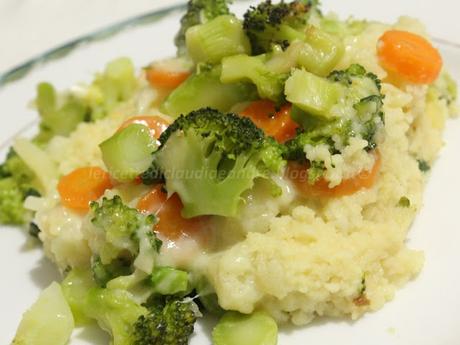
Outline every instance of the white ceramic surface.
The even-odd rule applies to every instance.
[[[445,136],[446,145],[431,173],[425,196],[425,205],[412,227],[408,241],[410,247],[423,250],[426,257],[425,267],[419,277],[397,293],[395,299],[378,312],[370,314],[355,322],[344,320],[319,320],[304,328],[283,329],[280,334],[279,345],[303,345],[307,344],[338,345],[460,345],[460,249],[459,203],[460,187],[460,164],[458,152],[460,148],[460,119],[449,121]],[[137,66],[144,66],[148,61],[174,54],[172,38],[176,29],[179,13],[160,20],[157,24],[132,29],[100,42],[90,44],[75,51],[63,58],[37,68],[24,78],[0,89],[0,142],[4,142],[21,129],[28,126],[38,115],[26,106],[34,94],[35,84],[46,79],[60,88],[66,88],[81,80],[90,80],[93,72],[101,69],[108,60],[121,55],[131,56]],[[0,232],[0,344],[9,344],[22,314],[34,301],[41,290],[59,276],[51,263],[44,259],[40,246],[31,247],[27,234],[15,228],[1,227]],[[96,329],[76,330],[71,345],[107,344],[109,339]],[[456,79],[460,81],[460,49],[442,44],[441,49],[447,65]],[[199,324],[191,345],[210,345],[209,334],[213,320]],[[372,9],[369,1],[368,12]]]

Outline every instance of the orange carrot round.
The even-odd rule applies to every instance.
[[[113,187],[109,173],[98,167],[85,167],[83,168],[79,168],[61,178],[58,184],[58,191],[60,195],[62,204],[67,207],[75,210],[83,212],[88,210],[90,202],[99,199],[104,194],[105,190],[109,189]]]
[[[277,109],[275,103],[268,100],[259,100],[253,102],[240,113],[240,115],[248,117],[260,128],[264,131],[266,135],[274,137],[279,142],[283,143],[291,138],[295,137],[298,124],[293,121],[290,115],[291,105],[289,104],[283,106],[279,109]]]
[[[179,86],[183,82],[190,76],[190,71],[174,71],[158,67],[152,66],[154,67],[149,68],[146,73],[147,79],[152,86],[159,88],[173,89]]]
[[[355,176],[351,178],[343,180],[340,184],[332,188],[329,188],[329,182],[323,178],[320,178],[315,184],[310,184],[308,180],[308,165],[295,162],[289,162],[287,170],[287,176],[293,181],[296,188],[300,193],[306,196],[331,197],[339,197],[353,194],[362,189],[368,189],[372,187],[376,181],[381,164],[381,159],[379,154],[375,152],[375,161],[374,165],[370,171],[365,170],[360,172]]]
[[[161,134],[170,124],[170,122],[161,117],[157,116],[135,116],[128,119],[120,126],[119,131],[127,127],[132,124],[141,124],[146,126],[150,129],[151,135],[158,140]]]
[[[418,35],[405,31],[391,30],[384,33],[380,38],[377,45],[377,53],[381,64],[388,72],[408,81],[417,84],[429,84],[436,80],[441,70],[443,63],[440,53],[428,40]]]
[[[187,219],[182,217],[181,212],[183,205],[178,195],[174,194],[168,198],[167,194],[164,190],[162,185],[157,185],[148,193],[140,199],[137,205],[137,209],[142,212],[155,214],[159,220],[155,226],[154,230],[172,240],[177,239],[182,236],[199,237],[204,233],[202,231],[204,228],[207,217],[196,217]]]

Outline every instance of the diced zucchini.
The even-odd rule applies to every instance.
[[[213,345],[277,345],[278,329],[276,322],[270,316],[263,312],[255,312],[249,315],[242,314],[235,312],[227,312],[221,319],[212,332]]]
[[[251,48],[249,40],[243,31],[242,24],[237,18],[231,15],[223,15],[203,24],[191,27],[186,33],[186,42],[188,53],[196,63],[202,62],[219,63],[223,57],[239,54],[250,54]]]
[[[63,295],[60,285],[54,282],[41,293],[38,299],[24,315],[19,325],[15,338],[11,345],[65,345],[69,339],[74,328],[74,322],[71,310]]]
[[[170,94],[161,106],[161,111],[170,116],[177,117],[182,114],[187,114],[194,110],[204,107],[210,107],[225,112],[229,111],[235,104],[254,99],[257,97],[256,91],[253,85],[245,83],[239,83],[225,84],[220,81],[221,68],[213,68],[213,69],[202,71],[191,76]]]
[[[143,172],[147,170],[150,165],[152,158],[152,154],[156,148],[156,144],[155,140],[152,136],[149,128],[140,124],[132,124],[117,133],[107,140],[100,144],[103,160],[113,178],[119,181],[130,181]]]
[[[285,84],[285,92],[287,100],[306,112],[318,116],[328,118],[332,116],[329,111],[334,105],[338,103],[339,98],[343,95],[344,91],[342,86],[337,83],[332,82],[326,79],[313,74],[304,70],[295,70]]]

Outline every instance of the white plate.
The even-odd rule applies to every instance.
[[[281,329],[279,345],[327,344],[380,345],[456,345],[460,344],[460,251],[460,228],[458,219],[460,187],[460,163],[458,159],[460,146],[460,120],[450,120],[445,135],[446,145],[432,171],[425,195],[425,205],[411,229],[408,240],[410,247],[423,250],[426,256],[426,264],[420,276],[397,293],[395,300],[387,304],[382,310],[368,315],[357,321],[323,319],[303,328]],[[36,83],[44,80],[52,82],[60,89],[68,87],[79,81],[90,80],[93,72],[101,69],[108,60],[122,55],[130,56],[137,66],[142,66],[152,60],[174,54],[172,39],[178,25],[179,12],[147,17],[148,25],[138,26],[115,34],[108,38],[83,45],[66,56],[38,66],[25,76],[0,88],[0,142],[8,144],[8,139],[35,120],[37,116],[35,112],[27,108],[27,104],[34,95]],[[2,227],[0,231],[0,264],[1,272],[0,305],[0,344],[9,344],[23,312],[33,303],[40,291],[60,276],[51,263],[44,259],[40,247],[30,248],[28,235],[14,228]],[[96,329],[76,330],[71,344],[77,345],[92,344],[107,344],[109,339]],[[446,44],[440,44],[446,64],[456,79],[460,81],[460,48]],[[196,334],[191,341],[191,345],[210,345],[209,335],[213,320],[198,325]],[[99,36],[94,35],[81,40],[87,42]],[[372,6],[369,2],[366,13],[372,13]],[[130,24],[140,24],[142,20],[136,20]],[[26,66],[15,75],[26,71]],[[3,146],[2,155],[6,153],[6,146]],[[47,54],[43,60],[50,59]]]

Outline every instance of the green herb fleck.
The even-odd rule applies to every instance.
[[[401,207],[407,208],[411,206],[410,198],[409,200],[408,198],[404,196],[402,197],[401,197],[398,203],[398,206]]]
[[[431,168],[429,164],[424,160],[417,160],[418,164],[419,170],[423,172],[428,172]]]

